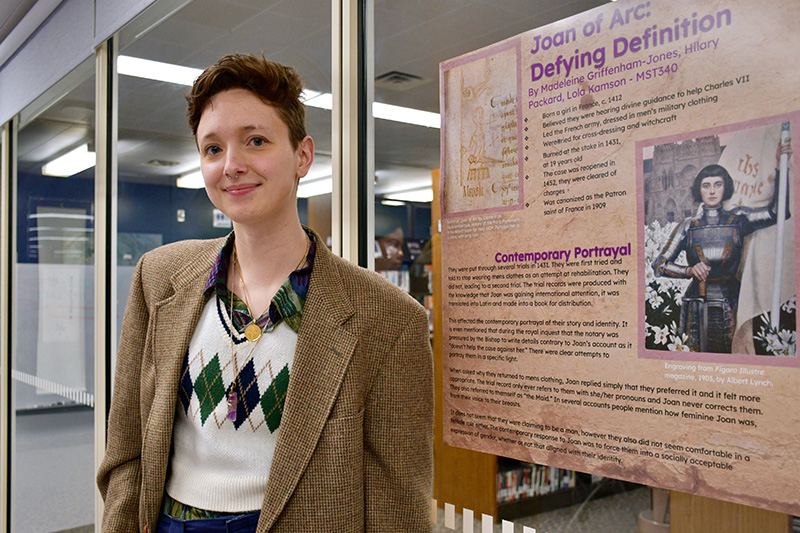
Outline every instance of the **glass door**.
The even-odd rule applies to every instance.
[[[440,113],[439,63],[602,4],[603,0],[584,0],[554,4],[543,9],[534,2],[465,2],[446,0],[421,5],[413,2],[374,0],[374,97],[375,171],[374,186],[375,232],[374,239],[375,269],[408,292],[428,309],[431,331],[435,329],[434,300],[440,297],[441,272],[434,273],[434,263],[441,264],[437,212],[432,183],[439,180],[440,154]],[[493,517],[489,522],[527,516],[581,500],[601,486],[601,479],[592,476],[475,452],[444,445],[442,433],[442,403],[446,404],[447,395],[442,374],[442,343],[448,340],[436,330],[433,341],[438,408],[436,413],[434,494],[440,507],[458,511],[456,531],[480,530],[480,515],[486,513]],[[536,486],[537,480],[562,478],[570,488],[552,497],[544,492],[550,488]],[[626,499],[618,504],[623,515],[639,505],[648,494],[642,489],[633,493],[637,499]],[[524,525],[559,524],[549,530],[569,530],[560,522],[547,522],[537,516],[518,521],[516,532]],[[600,490],[617,491],[623,484],[606,480]],[[591,525],[601,532],[603,524],[593,518]]]
[[[316,142],[316,158],[309,175],[300,182],[298,205],[301,221],[330,236],[331,128],[330,98],[331,84],[331,3],[325,0],[275,1],[241,3],[211,2],[195,0],[162,21],[155,10],[147,10],[119,33],[119,83],[118,201],[119,207],[117,242],[118,333],[135,265],[142,254],[160,245],[184,239],[204,239],[225,236],[231,231],[231,222],[211,204],[204,189],[197,146],[187,123],[185,98],[195,78],[206,68],[225,55],[239,52],[263,55],[268,59],[295,67],[303,78],[307,91],[307,130]],[[327,227],[319,222],[327,219]],[[315,202],[318,195],[324,202]]]
[[[17,214],[13,229],[17,252],[13,267],[13,320],[11,365],[12,401],[12,441],[11,452],[13,532],[57,531],[91,525],[94,521],[94,420],[93,268],[94,254],[94,88],[93,61],[89,60],[21,113],[16,155],[17,177],[14,195]]]

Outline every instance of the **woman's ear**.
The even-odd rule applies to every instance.
[[[308,172],[314,160],[314,140],[309,136],[307,136],[300,141],[296,150],[297,162],[296,176],[298,180],[305,176]]]

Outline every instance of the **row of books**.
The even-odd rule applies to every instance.
[[[379,270],[376,272],[384,277],[407,292],[410,292],[410,276],[408,270]]]
[[[525,463],[521,463],[518,467],[498,472],[497,477],[497,503],[503,503],[574,488],[576,483],[576,472],[559,468]]]

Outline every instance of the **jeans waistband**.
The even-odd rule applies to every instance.
[[[185,520],[176,519],[166,514],[162,513],[158,522],[157,533],[254,533],[259,519],[260,512],[256,512],[241,515],[227,516],[216,518]]]

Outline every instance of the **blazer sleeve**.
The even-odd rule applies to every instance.
[[[432,527],[430,518],[433,478],[433,363],[426,312],[419,306],[415,306],[394,345],[389,349],[372,385],[365,407],[365,516],[367,532],[430,532]]]
[[[141,472],[142,426],[140,408],[140,391],[142,360],[146,341],[149,315],[142,282],[143,259],[139,261],[135,271],[124,316],[116,366],[114,388],[107,429],[107,445],[105,455],[97,475],[97,484],[105,503],[102,526],[104,532],[118,532],[139,531],[139,507],[142,476]]]

